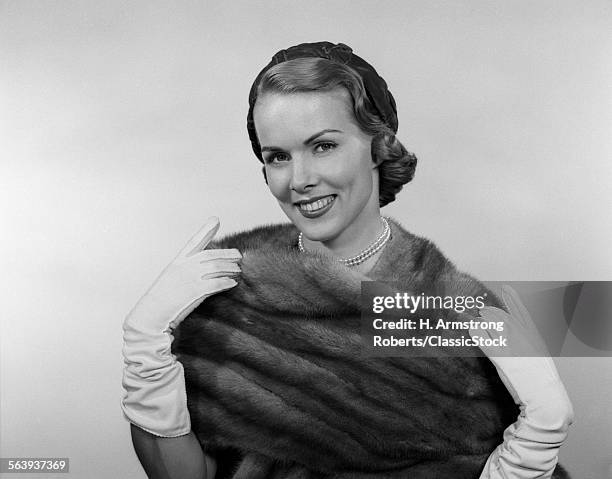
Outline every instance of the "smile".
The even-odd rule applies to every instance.
[[[335,200],[335,196],[331,195],[320,199],[309,202],[298,203],[299,208],[303,210],[313,212],[319,210],[323,208]]]
[[[296,205],[302,215],[308,218],[312,218],[320,216],[329,210],[335,201],[336,195],[329,195],[324,197],[318,198],[314,200],[297,202]]]

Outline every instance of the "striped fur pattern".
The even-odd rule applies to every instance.
[[[477,478],[490,452],[501,442],[503,429],[515,420],[518,411],[487,358],[364,358],[360,347],[360,281],[370,279],[402,282],[420,287],[434,286],[445,280],[459,279],[469,295],[485,291],[481,284],[458,271],[433,244],[407,232],[391,221],[392,239],[368,278],[315,254],[300,254],[296,247],[297,232],[292,225],[267,226],[219,240],[212,247],[235,247],[243,253],[242,276],[236,288],[209,298],[176,329],[173,351],[184,366],[192,426],[204,449],[216,455],[228,450],[238,451],[241,458],[224,477],[235,479],[273,479],[460,478]]]

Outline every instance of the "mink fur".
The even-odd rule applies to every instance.
[[[361,346],[361,280],[396,281],[420,291],[460,288],[460,294],[490,294],[491,304],[499,305],[496,298],[479,282],[456,269],[431,242],[411,234],[391,220],[392,239],[367,277],[320,255],[299,253],[296,247],[297,230],[292,224],[265,226],[216,241],[212,248],[238,248],[243,254],[239,284],[235,288],[207,299],[174,331],[173,351],[184,366],[192,427],[204,449],[220,461],[220,476],[236,479],[283,479],[478,478],[489,454],[501,443],[503,430],[517,418],[518,410],[489,360],[484,357],[365,357]],[[240,459],[223,463],[228,450]],[[568,478],[559,466],[553,478]]]

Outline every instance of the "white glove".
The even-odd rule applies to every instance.
[[[171,352],[172,330],[207,297],[233,287],[238,283],[231,277],[240,274],[239,262],[241,255],[237,249],[204,250],[219,229],[219,218],[211,217],[183,248],[175,259],[165,268],[157,279],[128,315],[124,323],[124,364],[122,409],[126,418],[135,425],[155,435],[165,437],[175,437],[188,434],[191,427],[187,404],[183,368]]]
[[[501,379],[521,411],[517,420],[504,431],[504,440],[488,458],[480,479],[513,479],[550,478],[558,461],[558,450],[566,439],[569,426],[573,420],[573,408],[554,364],[527,310],[515,290],[506,285],[502,289],[502,299],[510,314],[498,308],[486,306],[479,311],[483,321],[501,321],[504,325],[504,331],[485,330],[490,338],[505,337],[508,345],[503,351],[504,356],[494,356],[501,353],[497,347],[481,347],[495,366]],[[470,330],[472,336],[483,336],[484,330]]]

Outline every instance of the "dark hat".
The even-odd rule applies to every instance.
[[[362,79],[368,99],[375,109],[377,114],[392,131],[396,134],[398,127],[397,111],[395,101],[384,79],[380,77],[372,66],[354,53],[350,47],[342,43],[336,44],[328,42],[318,42],[314,43],[303,43],[280,51],[275,54],[269,64],[265,66],[256,78],[251,88],[249,96],[249,109],[247,119],[247,128],[254,153],[263,162],[260,145],[256,134],[253,116],[253,111],[257,96],[257,89],[264,74],[274,65],[298,58],[318,57],[323,58],[346,65],[354,70]]]

